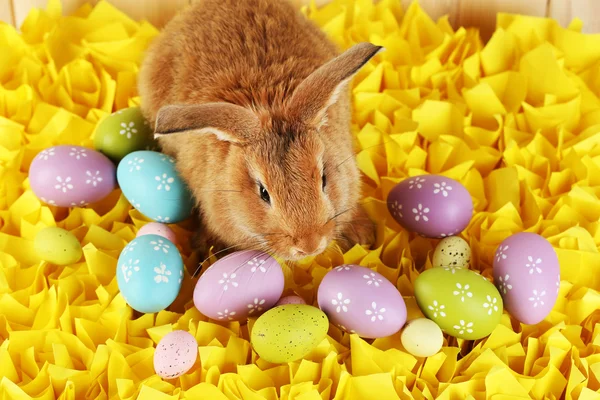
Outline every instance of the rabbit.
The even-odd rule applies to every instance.
[[[200,222],[195,248],[206,255],[211,245],[220,251],[253,249],[265,252],[285,260],[295,261],[322,253],[334,239],[344,252],[356,244],[371,245],[375,239],[374,225],[360,205],[361,179],[354,155],[351,131],[351,101],[349,84],[357,71],[383,48],[367,42],[360,43],[341,53],[322,31],[285,0],[202,0],[185,9],[171,21],[151,44],[140,68],[138,87],[143,115],[151,124],[162,151],[175,157],[177,170],[189,187],[196,201]]]

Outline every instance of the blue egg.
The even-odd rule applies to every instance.
[[[189,217],[193,206],[193,198],[187,186],[176,171],[174,159],[161,153],[152,151],[138,151],[127,154],[120,162],[117,169],[117,180],[124,195],[135,208],[147,217],[157,222],[168,223],[177,223]]]
[[[117,281],[119,289],[128,304],[135,310],[145,313],[154,313],[165,309],[174,301],[179,293],[183,277],[183,261],[176,246],[163,236],[151,234],[138,237],[133,240],[124,248],[119,257],[117,267]]]

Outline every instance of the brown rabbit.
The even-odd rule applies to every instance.
[[[202,231],[197,245],[206,252],[208,246],[262,249],[288,260],[295,260],[322,252],[334,238],[344,250],[357,243],[370,245],[374,239],[374,226],[360,206],[360,177],[353,153],[349,83],[356,72],[382,48],[368,43],[360,43],[338,56],[335,47],[322,32],[284,0],[203,0],[190,7],[170,22],[151,46],[140,71],[139,88],[144,116],[152,122],[163,151],[174,156],[178,170],[193,192],[200,210]]]

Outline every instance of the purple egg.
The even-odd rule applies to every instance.
[[[92,149],[80,146],[70,145],[61,145],[48,148],[40,152],[32,161],[29,172],[30,186],[35,195],[45,203],[62,207],[83,206],[100,200],[109,195],[116,188],[116,169],[113,163],[104,155]]]
[[[455,235],[467,227],[471,219],[473,211],[473,203],[470,194],[466,188],[456,180],[438,175],[423,175],[405,179],[393,188],[388,195],[387,205],[389,211],[396,221],[406,229],[426,237],[439,238]]]
[[[257,316],[274,306],[280,298],[284,288],[284,276],[280,266],[276,260],[263,252],[248,250],[233,253],[217,261],[201,276],[196,285],[193,296],[194,304],[201,313],[213,319],[221,321],[239,321],[251,317]]]
[[[331,322],[347,332],[354,333],[366,338],[378,338],[392,335],[399,331],[406,322],[407,312],[403,298],[395,286],[380,274],[367,268],[356,265],[342,265],[334,269],[325,275],[318,289],[318,303],[321,310],[325,312]]]
[[[298,296],[294,295],[289,295],[291,296],[286,296],[281,298],[276,304],[276,306],[288,304],[306,304],[305,300],[302,298]]]
[[[521,232],[513,235],[504,240],[497,248],[493,262],[494,281],[503,299],[505,307],[511,315],[521,322],[532,325],[541,322],[550,313],[557,299],[560,283],[560,269],[557,255],[551,244],[541,236],[533,233]]]

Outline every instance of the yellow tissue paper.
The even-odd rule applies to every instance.
[[[488,338],[472,342],[445,336],[443,350],[428,359],[414,358],[402,348],[399,335],[367,341],[331,326],[328,337],[304,359],[278,366],[257,358],[248,340],[252,323],[218,323],[200,315],[191,302],[197,260],[189,248],[189,226],[174,226],[187,269],[181,294],[169,310],[142,316],[129,308],[117,288],[114,269],[120,252],[147,220],[131,207],[119,191],[86,208],[61,209],[41,203],[30,190],[26,173],[34,156],[45,147],[61,144],[92,146],[95,124],[107,114],[139,103],[135,81],[145,49],[159,31],[148,23],[134,21],[105,0],[82,7],[70,16],[63,16],[60,0],[50,0],[46,10],[32,9],[19,32],[5,24],[0,25],[0,303],[0,399],[264,399],[301,400],[424,399],[600,399],[600,36],[582,34],[580,20],[565,29],[552,19],[498,14],[496,31],[485,45],[474,28],[453,30],[445,16],[434,22],[415,2],[405,11],[399,0],[334,0],[319,9],[314,3],[302,9],[342,50],[365,40],[388,48],[360,70],[353,84],[353,123],[358,164],[364,176],[363,206],[378,226],[376,244],[370,250],[358,245],[343,255],[335,245],[316,258],[284,266],[286,291],[294,291],[314,305],[319,282],[330,269],[343,263],[357,263],[377,270],[398,287],[407,305],[409,318],[423,317],[414,298],[413,282],[430,263],[429,256],[436,243],[405,231],[389,215],[384,199],[402,178],[433,172],[457,179],[470,190],[475,207],[473,221],[462,234],[473,251],[472,268],[490,279],[494,248],[509,235],[522,231],[535,232],[547,238],[557,251],[561,267],[559,298],[551,314],[537,326],[523,326],[506,314]],[[163,380],[153,373],[153,349],[164,335],[176,329],[188,330],[198,341],[200,358],[188,373],[176,380]],[[71,231],[82,243],[85,258],[79,263],[58,267],[42,261],[34,254],[32,242],[38,230],[55,225]]]

